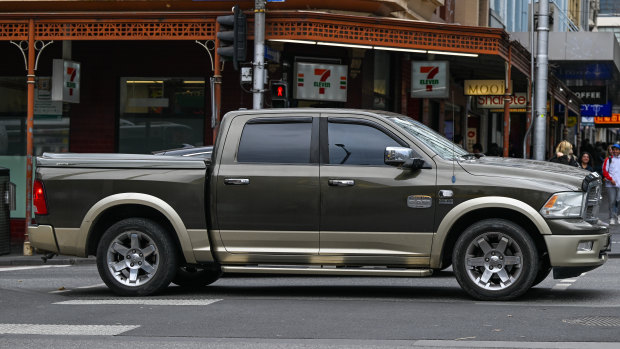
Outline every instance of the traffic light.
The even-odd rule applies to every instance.
[[[247,48],[247,26],[246,17],[242,10],[236,4],[233,8],[233,15],[222,16],[218,16],[216,20],[220,25],[220,29],[217,35],[220,44],[216,51],[222,59],[233,61],[234,70],[238,70],[238,62],[245,61]]]
[[[275,81],[271,83],[271,99],[273,107],[288,107],[288,87],[286,82],[280,81]]]

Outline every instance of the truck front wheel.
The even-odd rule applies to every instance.
[[[467,228],[457,241],[453,253],[453,264],[455,276],[461,287],[471,296],[480,300],[509,300],[520,296],[529,290],[532,286],[538,273],[538,255],[535,244],[530,236],[519,226],[509,221],[501,219],[488,219],[476,223]]]
[[[97,251],[97,265],[100,276],[107,286],[117,294],[125,296],[146,296],[157,292],[168,286],[175,275],[177,258],[173,242],[163,227],[151,220],[140,218],[128,218],[116,223],[106,230],[99,243]]]

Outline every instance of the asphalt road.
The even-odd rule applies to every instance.
[[[199,291],[188,291],[171,285],[162,295],[145,298],[118,298],[101,283],[94,265],[30,267],[0,267],[0,348],[69,347],[107,348],[117,346],[172,348],[182,347],[247,348],[341,348],[447,347],[462,348],[616,348],[620,346],[620,259],[612,259],[602,267],[576,278],[561,281],[548,278],[516,302],[480,302],[470,299],[459,287],[449,270],[433,278],[258,277],[226,277]]]

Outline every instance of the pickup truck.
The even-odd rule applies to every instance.
[[[41,251],[85,257],[94,254],[101,279],[118,295],[141,296],[160,292],[171,283],[186,287],[202,287],[229,273],[428,277],[451,266],[458,283],[471,297],[481,300],[508,300],[521,296],[552,273],[555,278],[574,277],[605,264],[611,241],[608,229],[597,217],[601,198],[601,178],[598,174],[565,165],[524,159],[474,156],[419,122],[402,115],[382,111],[311,109],[238,110],[224,115],[211,157],[119,154],[45,154],[37,158],[33,202],[36,208],[35,223],[28,228],[30,244]]]

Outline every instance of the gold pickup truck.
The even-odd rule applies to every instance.
[[[450,266],[462,289],[477,300],[506,300],[521,296],[552,273],[555,278],[573,277],[604,264],[611,244],[608,230],[597,218],[601,195],[601,179],[597,174],[564,165],[523,159],[473,156],[425,126],[405,116],[386,112],[339,109],[236,110],[223,117],[216,143],[208,157],[188,156],[113,154],[45,154],[37,159],[34,199],[37,223],[28,229],[31,245],[42,251],[79,256],[95,255],[101,279],[118,295],[153,295],[172,283],[186,287],[203,287],[227,273],[254,273],[413,277],[427,277]]]

